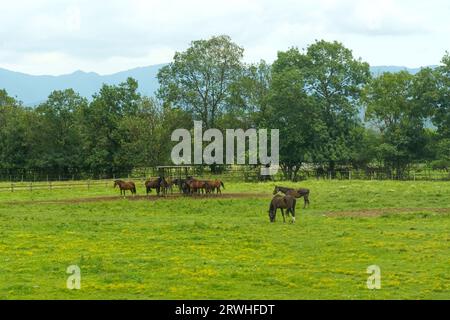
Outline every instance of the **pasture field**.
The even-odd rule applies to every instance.
[[[0,299],[450,299],[450,182],[315,181],[311,180],[296,184],[288,183],[282,185],[311,188],[311,208],[302,210],[302,201],[297,204],[297,225],[283,224],[280,213],[276,224],[270,224],[267,212],[275,183],[225,184],[224,197],[170,197],[163,199],[136,197],[120,198],[112,185],[70,189],[9,192],[0,192]],[[81,269],[81,290],[68,290],[66,268],[77,264]],[[367,270],[372,264],[381,267],[381,290],[367,290]],[[144,195],[143,187],[139,184],[138,195]]]

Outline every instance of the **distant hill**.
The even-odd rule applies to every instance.
[[[164,64],[136,68],[108,75],[102,75],[92,72],[77,71],[68,75],[54,76],[42,75],[36,76],[7,70],[0,68],[0,89],[6,89],[9,95],[16,97],[26,105],[33,106],[45,101],[50,93],[55,90],[60,90],[72,88],[81,95],[87,98],[91,98],[94,93],[98,92],[103,84],[118,84],[124,81],[129,77],[135,78],[139,84],[139,92],[148,96],[152,96],[158,87],[157,74],[158,71]]]
[[[100,89],[103,83],[108,84],[117,84],[124,81],[129,77],[135,78],[139,84],[139,92],[148,96],[152,96],[158,88],[157,72],[164,64],[136,68],[108,75],[102,75],[92,72],[77,71],[70,74],[58,76],[39,75],[38,76],[6,70],[0,68],[0,89],[6,89],[10,96],[15,96],[26,105],[33,106],[45,101],[50,93],[55,90],[60,90],[72,88],[82,96],[89,98]],[[421,68],[409,69],[405,67],[393,66],[376,66],[371,68],[371,72],[376,76],[384,72],[398,72],[402,70],[406,70],[413,74],[417,73]]]
[[[373,66],[375,67],[371,67],[371,71],[374,76],[380,75],[381,74],[385,72],[389,72],[394,73],[402,71],[406,71],[412,74],[417,74],[423,68],[410,68],[398,66]],[[431,68],[435,68],[437,66],[430,66]]]

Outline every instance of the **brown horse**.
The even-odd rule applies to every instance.
[[[125,196],[126,190],[130,190],[133,195],[137,194],[136,193],[136,187],[134,182],[130,181],[131,182],[127,182],[120,180],[115,180],[114,183],[114,188],[117,186],[119,186],[120,192],[121,195]]]
[[[310,205],[309,197],[310,193],[310,189],[303,189],[305,188],[299,189],[287,188],[276,186],[273,193],[275,195],[280,192],[286,195],[289,195],[294,197],[295,198],[299,199],[303,197],[304,199],[304,209],[308,206]]]
[[[174,179],[173,181],[173,185],[177,185],[179,189],[179,191],[183,193],[185,195],[187,195],[191,193],[190,186],[189,188],[188,182],[193,178],[189,178],[187,179]]]
[[[160,196],[161,190],[164,196],[166,192],[167,183],[164,178],[160,177],[159,177],[155,179],[150,179],[146,181],[145,182],[146,192],[147,196],[154,188],[156,191],[158,196]]]
[[[168,193],[170,191],[171,194],[173,194],[173,186],[175,185],[175,181],[173,179],[169,178],[167,179],[165,179],[167,185],[164,186],[165,190],[165,193]]]
[[[209,185],[206,181],[197,180],[197,179],[192,178],[188,180],[187,179],[186,183],[188,186],[191,194],[198,193],[208,193],[209,189],[210,191],[211,189]]]
[[[286,222],[285,216],[284,209],[287,209],[287,215],[291,214],[292,218],[291,223],[295,223],[296,218],[295,216],[296,198],[292,196],[288,195],[284,196],[276,195],[272,200],[270,204],[269,211],[269,216],[270,222],[274,223],[276,219],[276,213],[278,209],[281,209],[282,214],[284,223]]]
[[[223,187],[221,188],[225,189],[224,183],[220,180],[217,180],[217,179],[213,181],[206,181],[208,185],[211,192],[214,192],[215,189],[217,194],[222,193],[220,188]]]

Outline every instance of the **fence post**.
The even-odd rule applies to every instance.
[[[33,183],[34,182],[30,181],[30,192],[34,191],[33,190]]]
[[[14,183],[11,182],[11,192],[14,192]]]
[[[87,189],[90,190],[90,180],[88,180],[87,183]]]

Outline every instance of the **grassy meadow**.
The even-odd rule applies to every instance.
[[[155,201],[117,198],[112,201],[103,197],[119,195],[109,184],[83,188],[8,192],[0,191],[0,299],[387,299],[450,299],[450,182],[316,181],[312,180],[296,184],[282,184],[311,188],[311,208],[302,210],[302,200],[297,207],[297,221],[295,225],[283,224],[280,213],[276,224],[270,224],[267,213],[274,183],[227,183],[224,192],[244,196],[228,197],[159,199]],[[368,290],[366,268],[377,264],[381,269],[381,290]],[[68,290],[66,268],[77,264],[81,270],[81,290]],[[137,194],[144,195],[144,189],[140,187]],[[84,201],[97,196],[98,201]]]

